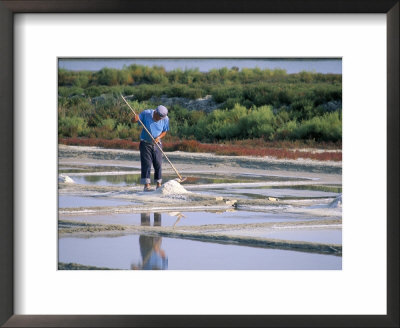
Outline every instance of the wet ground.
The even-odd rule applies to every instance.
[[[95,148],[61,146],[59,150],[59,269],[181,269],[185,270],[232,269],[278,269],[341,270],[342,249],[341,170],[337,163],[331,164],[273,161],[272,165],[259,159],[233,157],[220,159],[204,156],[187,164],[192,155],[171,154],[176,156],[174,163],[184,176],[189,177],[182,186],[189,192],[182,194],[165,194],[158,192],[143,192],[140,182],[138,152],[99,150]],[[176,178],[171,169],[165,165],[164,182]]]

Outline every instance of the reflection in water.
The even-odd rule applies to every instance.
[[[163,270],[168,269],[168,259],[163,249],[161,249],[162,237],[158,237],[145,235],[140,235],[139,240],[140,250],[142,258],[142,263],[138,265],[132,264],[130,269],[137,270]],[[150,213],[141,213],[141,226],[150,226]],[[153,226],[161,226],[161,213],[154,213],[154,222]]]
[[[173,228],[175,228],[175,227],[182,217],[184,218],[187,217],[183,214],[179,212],[170,212],[168,213],[170,216],[177,217],[177,219],[173,225]]]

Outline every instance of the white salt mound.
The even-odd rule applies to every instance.
[[[73,179],[68,176],[62,175],[60,175],[58,179],[59,182],[66,183],[75,183]]]
[[[174,180],[170,180],[161,186],[162,187],[157,190],[158,191],[164,195],[169,195],[184,194],[189,193],[180,183]]]

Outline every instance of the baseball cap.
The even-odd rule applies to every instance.
[[[161,118],[166,117],[168,113],[168,109],[164,106],[163,105],[159,105],[156,109],[156,111]]]

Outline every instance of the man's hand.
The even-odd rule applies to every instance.
[[[163,138],[166,134],[168,132],[165,131],[163,132],[156,138],[154,138],[156,143],[157,143],[161,142],[161,138]]]
[[[133,119],[132,117],[132,122],[135,123],[139,121],[139,116],[138,115],[134,115]]]

